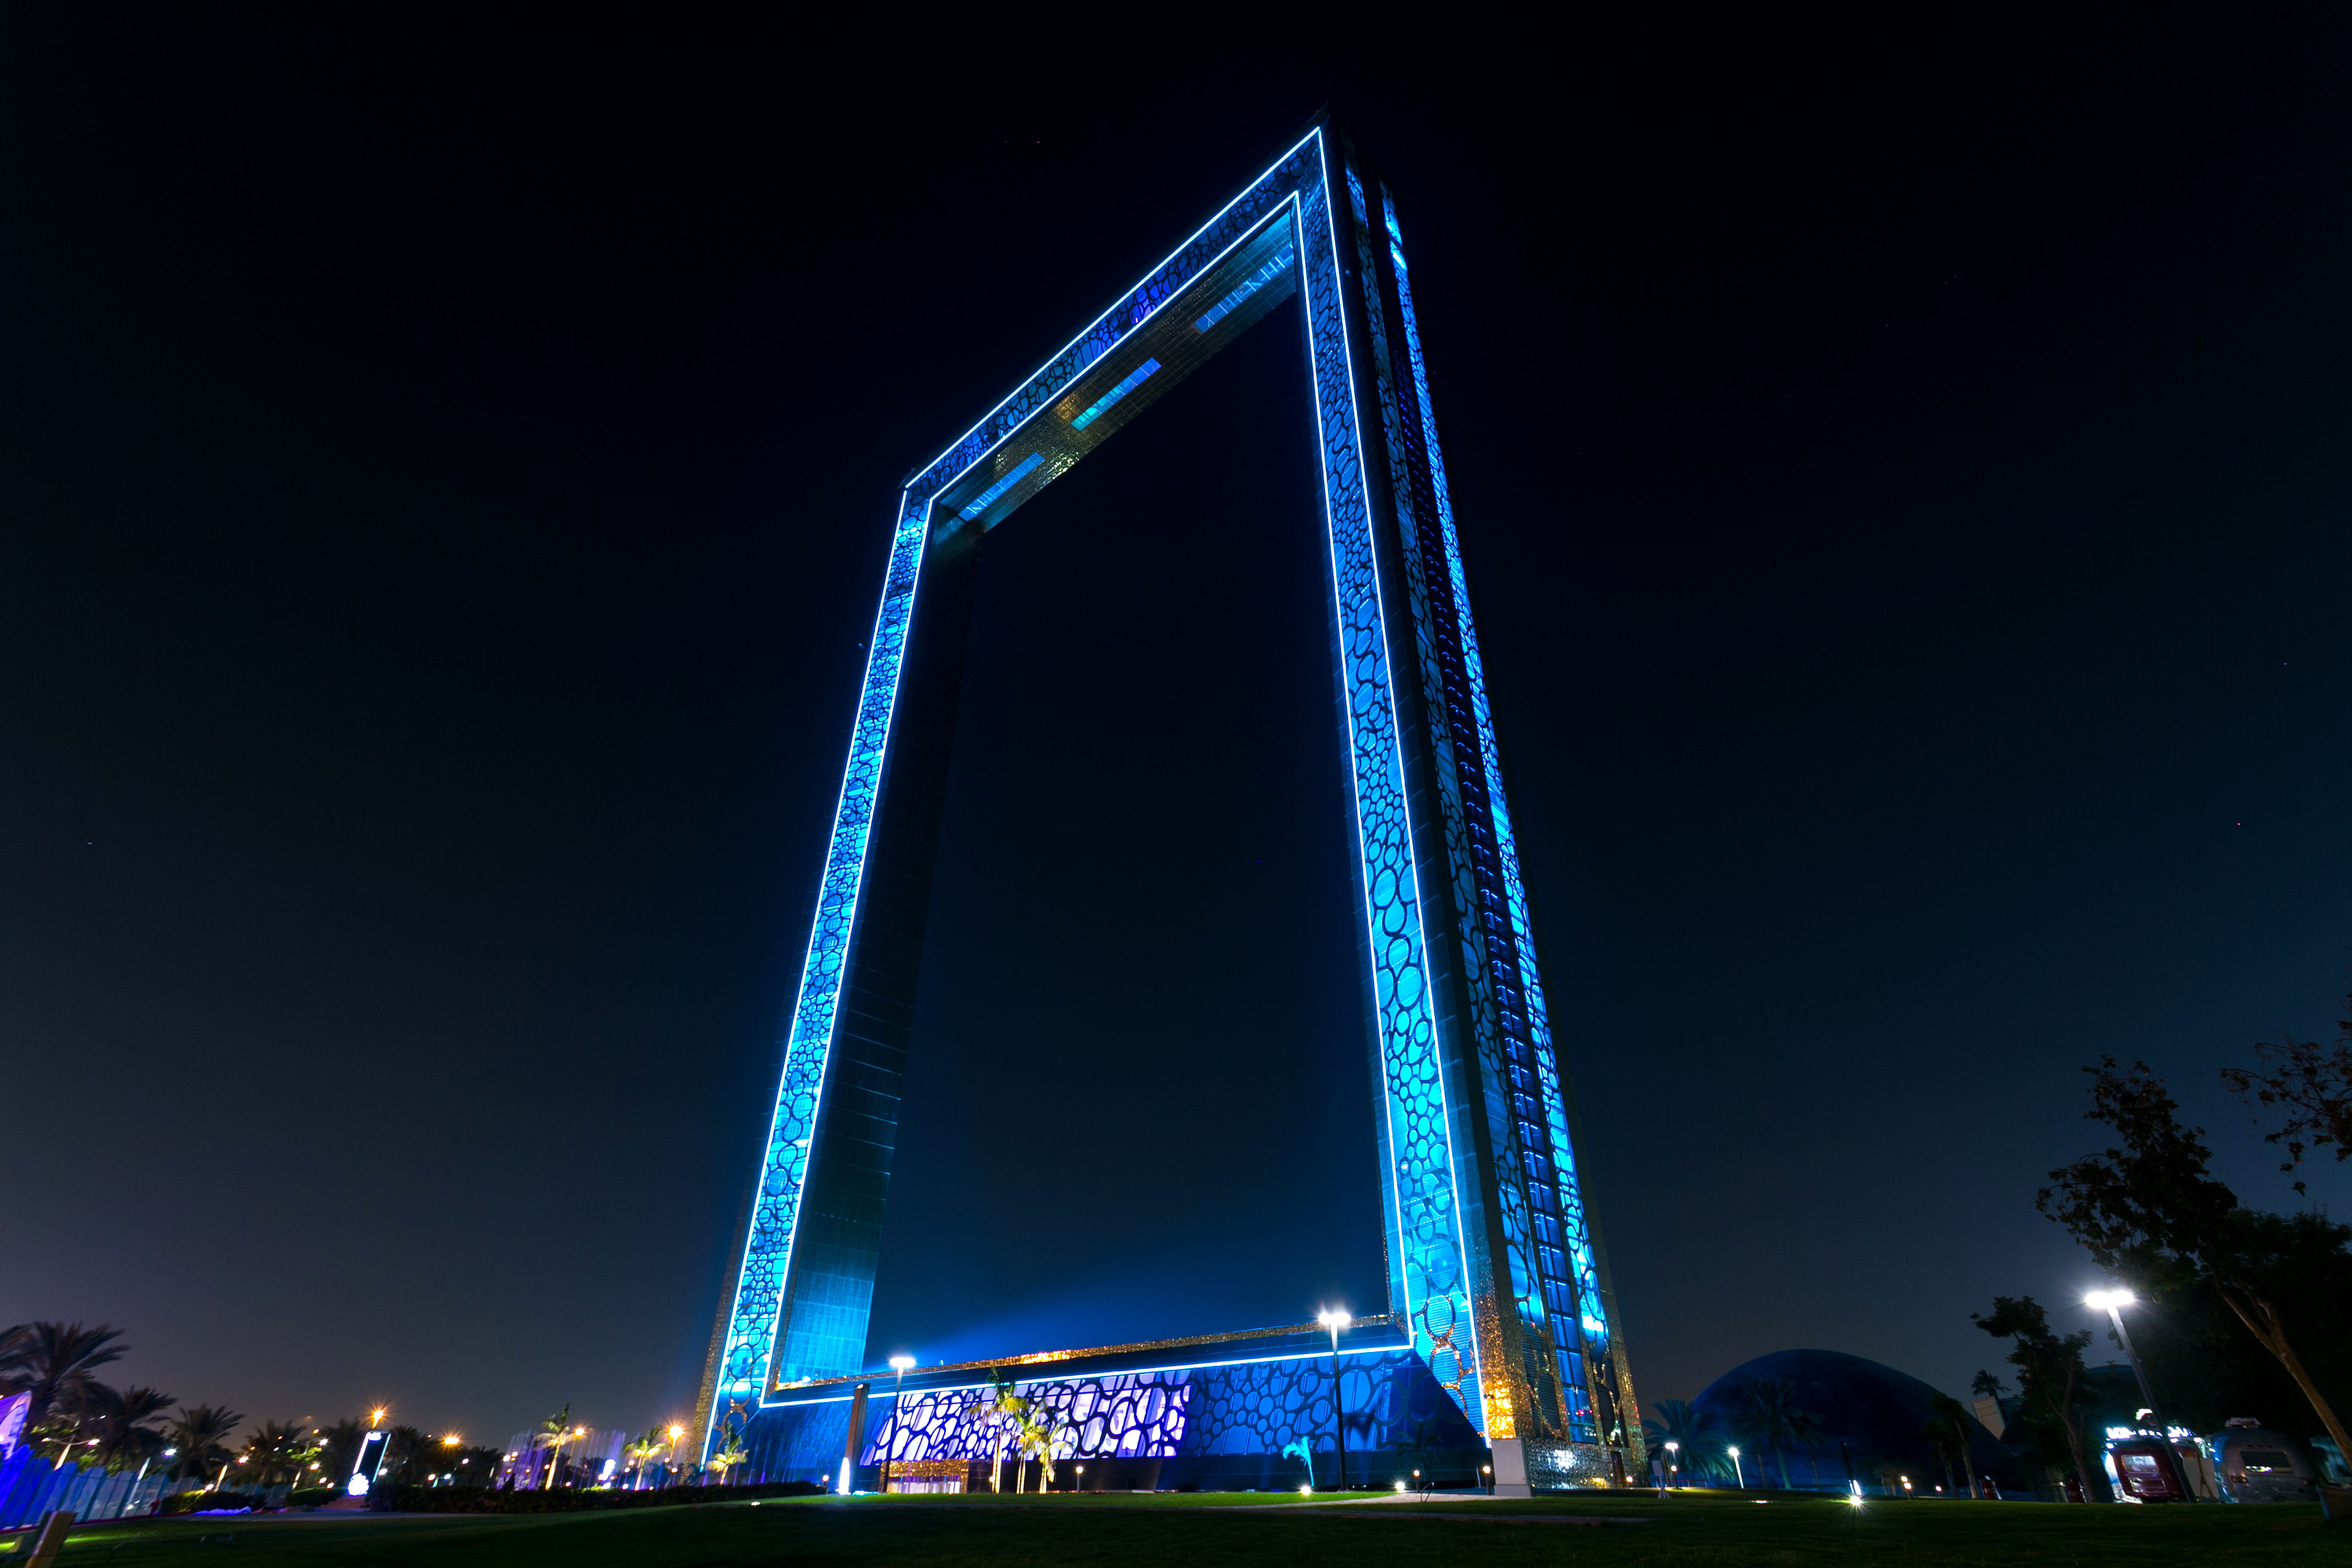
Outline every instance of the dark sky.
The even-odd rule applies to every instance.
[[[1643,1399],[1685,1395],[1750,1355],[1805,1344],[1874,1356],[1956,1390],[1998,1351],[1967,1322],[1998,1291],[2065,1300],[2092,1275],[2030,1201],[2043,1171],[2094,1146],[2075,1068],[2114,1051],[2169,1074],[2250,1202],[2293,1201],[2213,1070],[2259,1036],[2330,1027],[2352,945],[2344,590],[2352,558],[2352,40],[2333,11],[2134,8],[2073,34],[1969,7],[1902,24],[1654,22],[1446,38],[1356,28],[1340,46],[1192,29],[1183,48],[857,42],[666,16],[509,30],[383,14],[377,31],[305,12],[9,16],[0,46],[0,1320],[100,1318],[129,1331],[127,1376],[259,1415],[333,1416],[374,1402],[494,1441],[567,1400],[593,1423],[644,1426],[689,1401],[772,1084],[898,484],[1332,104],[1396,190],[1563,1039]],[[1327,1300],[1373,1306],[1381,1273],[1305,376],[1293,304],[991,536],[869,1349],[944,1357],[1298,1321]]]

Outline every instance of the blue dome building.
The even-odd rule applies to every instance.
[[[1796,1348],[1755,1358],[1720,1376],[1690,1403],[1713,1416],[1713,1447],[1738,1442],[1748,1383],[1784,1380],[1794,1385],[1796,1405],[1820,1423],[1822,1435],[1809,1446],[1789,1446],[1785,1451],[1789,1485],[1843,1492],[1852,1479],[1875,1492],[1883,1467],[1908,1476],[1920,1495],[1947,1484],[1945,1468],[1927,1435],[1936,1389],[1908,1373],[1858,1356],[1827,1350]],[[2004,1490],[2023,1490],[2033,1484],[2013,1451],[2001,1444],[1970,1414],[1963,1416],[1974,1474],[1991,1476]],[[1780,1460],[1767,1449],[1742,1444],[1741,1465],[1749,1486],[1781,1486]]]

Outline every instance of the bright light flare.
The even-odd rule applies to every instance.
[[[2135,1305],[2137,1299],[2132,1291],[2123,1289],[2095,1290],[2086,1293],[2084,1300],[2085,1305],[2095,1310],[2111,1310]]]
[[[918,1363],[915,1357],[905,1355],[898,1355],[888,1358],[887,1364],[895,1371],[901,1373],[915,1367]]]

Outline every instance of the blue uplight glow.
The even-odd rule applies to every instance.
[[[1281,275],[1290,265],[1294,258],[1293,248],[1286,244],[1274,258],[1253,273],[1196,321],[1196,330],[1204,332],[1258,290]]]
[[[1156,359],[1147,359],[1144,363],[1072,420],[1072,429],[1083,429],[1162,367]],[[1032,458],[1031,464],[1034,464],[1037,458]]]
[[[1042,454],[1034,453],[983,491],[958,513],[961,520],[969,521],[978,516],[1042,463]]]

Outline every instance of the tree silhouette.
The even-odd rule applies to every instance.
[[[77,1412],[98,1368],[119,1359],[129,1348],[116,1343],[121,1332],[109,1326],[39,1321],[13,1328],[0,1342],[0,1394],[28,1393],[26,1424],[28,1429],[47,1422],[55,1413]]]
[[[226,1442],[244,1416],[224,1406],[199,1405],[192,1407],[183,1406],[165,1432],[170,1446],[176,1450],[173,1475],[181,1479],[192,1475],[201,1478],[213,1463],[227,1459]]]
[[[2093,1339],[2089,1329],[2060,1337],[2048,1325],[2044,1310],[2031,1295],[2016,1298],[1995,1297],[1990,1315],[1971,1314],[1972,1321],[1991,1336],[2012,1339],[2015,1346],[2007,1359],[2020,1370],[2020,1386],[2038,1437],[2046,1438],[2053,1426],[2063,1434],[2065,1454],[2080,1484],[2088,1489],[2093,1480],[2084,1460],[2077,1394],[2086,1375],[2083,1353]],[[1979,1384],[1990,1381],[1990,1374],[1979,1373]]]
[[[1822,1433],[1821,1422],[1800,1405],[1797,1386],[1791,1379],[1747,1379],[1741,1385],[1742,1402],[1734,1418],[1738,1433],[1752,1444],[1769,1446],[1779,1463],[1783,1489],[1793,1489],[1786,1452],[1790,1446],[1810,1446]]]
[[[2352,1016],[2338,1022],[2339,1038],[2331,1046],[2297,1041],[2288,1035],[2276,1045],[2258,1041],[2252,1047],[2266,1071],[2235,1068],[2219,1069],[2222,1080],[2242,1100],[2285,1113],[2281,1126],[2264,1135],[2266,1142],[2284,1146],[2290,1157],[2279,1168],[2291,1174],[2308,1152],[2332,1146],[2338,1163],[2352,1157]],[[2305,1183],[2299,1178],[2292,1184],[2299,1194],[2306,1194]],[[2352,1013],[2352,995],[2346,996],[2347,1013]]]
[[[1718,1479],[1726,1468],[1717,1431],[1717,1412],[1684,1400],[1660,1400],[1652,1404],[1658,1418],[1643,1421],[1645,1446],[1654,1456],[1664,1454],[1664,1445],[1670,1440],[1679,1445],[1675,1459],[1685,1478]]]
[[[2053,1185],[2037,1193],[2036,1208],[2071,1233],[2101,1266],[2134,1277],[2185,1270],[2206,1281],[2294,1379],[2342,1452],[2352,1453],[2352,1441],[2286,1338],[2284,1315],[2273,1283],[2297,1237],[2290,1222],[2244,1209],[2228,1185],[2210,1177],[2202,1129],[2181,1126],[2175,1100],[2144,1061],[2121,1069],[2109,1055],[2096,1067],[2083,1069],[2094,1079],[2087,1119],[2105,1123],[2122,1136],[2122,1143],[2050,1173]],[[2314,1215],[2294,1217],[2332,1231],[2339,1247],[2352,1230]]]
[[[97,1455],[110,1470],[151,1463],[168,1444],[163,1435],[152,1425],[173,1402],[173,1396],[142,1385],[119,1390],[92,1383],[86,1402],[89,1426],[98,1437]]]

